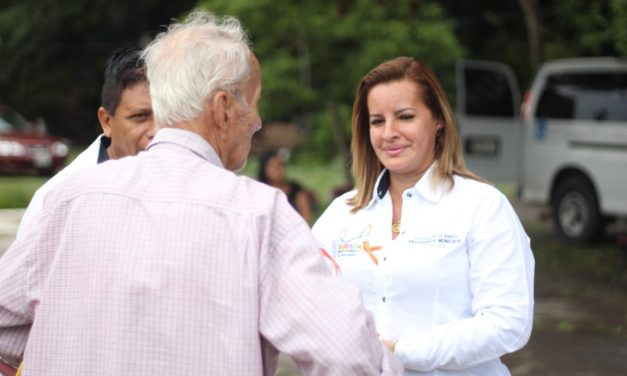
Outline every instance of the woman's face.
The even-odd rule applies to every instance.
[[[400,176],[421,176],[433,161],[435,157],[435,144],[436,134],[441,125],[439,121],[434,118],[422,99],[418,85],[410,80],[402,80],[379,84],[373,87],[368,94],[367,101],[369,116],[369,132],[372,146],[379,160],[391,173]]]
[[[267,178],[270,183],[278,183],[283,181],[285,176],[285,168],[283,162],[279,156],[275,155],[267,161],[265,169],[265,173]]]

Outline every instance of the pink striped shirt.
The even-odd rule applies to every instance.
[[[46,196],[42,212],[32,221],[0,260],[0,358],[17,359],[24,352],[24,376],[171,375],[274,375],[279,351],[290,355],[305,375],[354,375],[399,374],[399,365],[377,340],[371,319],[363,309],[360,293],[331,276],[307,226],[279,191],[225,170],[211,146],[196,134],[176,129],[160,129],[146,153],[106,163],[74,175]]]

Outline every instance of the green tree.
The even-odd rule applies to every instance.
[[[614,38],[614,46],[619,55],[623,57],[627,57],[627,0],[612,0],[612,20],[611,27]]]
[[[453,33],[453,25],[446,17],[441,7],[433,1],[402,0],[387,2],[372,0],[346,0],[333,2],[310,0],[200,0],[199,7],[220,14],[237,16],[249,30],[255,51],[261,61],[263,81],[262,117],[267,121],[288,120],[299,122],[308,133],[304,154],[326,159],[341,155],[348,167],[348,145],[350,130],[350,114],[354,92],[360,78],[368,71],[383,61],[402,55],[418,57],[432,66],[450,89],[454,83],[453,66],[456,59],[462,56],[462,49]]]
[[[627,51],[627,0],[595,0],[583,1],[561,0],[520,0],[516,1],[488,0],[461,1],[455,0],[440,0],[439,2],[455,25],[455,32],[468,54],[468,58],[500,61],[512,66],[523,88],[529,84],[538,65],[548,59],[582,56],[625,56]]]
[[[104,63],[108,56],[115,48],[143,44],[159,31],[161,25],[168,24],[171,18],[189,10],[197,0],[183,0],[159,3],[149,0],[124,1],[114,0],[3,0],[0,10],[0,102],[5,102],[15,107],[30,118],[41,116],[46,120],[50,131],[79,142],[86,142],[92,139],[99,129],[95,113],[100,103],[100,93]]]
[[[583,2],[576,2],[565,0],[555,0],[540,6],[541,22],[545,32],[545,55],[547,59],[564,57],[613,55],[617,55],[614,31],[612,27],[612,20],[614,16],[613,2],[619,3],[624,0],[615,1],[609,0],[591,0]],[[623,24],[623,29],[627,26]]]

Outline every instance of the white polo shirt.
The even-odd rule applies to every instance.
[[[393,241],[391,235],[392,203],[387,188],[389,181],[386,170],[379,176],[372,199],[367,207],[352,215],[345,201],[356,193],[349,192],[334,200],[312,228],[322,248],[332,256],[339,267],[342,278],[359,286],[362,290],[366,308],[372,313],[381,338],[397,340],[395,354],[404,363],[407,375],[510,375],[509,371],[500,361],[500,356],[519,349],[527,343],[532,329],[534,261],[529,240],[515,212],[505,196],[491,185],[455,176],[453,189],[447,190],[447,183],[431,184],[434,168],[433,164],[416,185],[404,192],[400,235]]]

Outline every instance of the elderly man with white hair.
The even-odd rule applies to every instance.
[[[42,210],[0,260],[0,357],[17,362],[23,357],[23,375],[96,375],[271,375],[276,372],[278,352],[288,354],[305,375],[395,375],[401,371],[399,365],[381,344],[356,289],[336,280],[329,272],[308,227],[280,191],[231,172],[245,165],[253,134],[262,127],[257,107],[261,96],[260,66],[237,19],[220,18],[202,12],[160,34],[144,51],[157,132],[146,153],[103,164],[70,177],[48,194]]]

